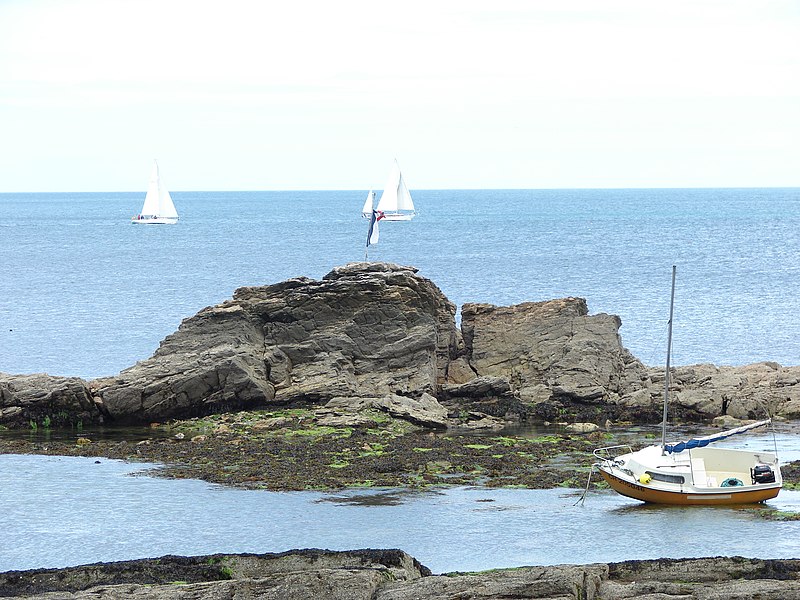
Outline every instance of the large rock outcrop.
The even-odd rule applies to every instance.
[[[665,375],[663,368],[646,367],[623,346],[619,331],[622,322],[617,316],[604,314],[589,315],[585,300],[578,297],[501,307],[485,304],[465,304],[462,308],[463,355],[449,364],[448,383],[443,387],[444,397],[457,395],[464,405],[491,413],[491,405],[512,406],[509,396],[522,402],[513,409],[509,408],[504,416],[512,415],[515,410],[532,419],[550,421],[568,420],[587,421],[602,424],[608,419],[656,423],[662,419]],[[738,367],[718,367],[708,364],[678,367],[671,370],[670,387],[670,418],[676,421],[709,421],[724,414],[737,419],[761,419],[769,414],[791,418],[800,418],[800,367],[783,367],[775,363],[765,362]]]
[[[486,304],[465,304],[462,308],[462,325],[465,360],[479,381],[493,381],[494,390],[502,390],[504,381],[523,402],[535,407],[534,414],[548,420],[557,420],[560,408],[573,405],[599,406],[647,385],[647,369],[623,347],[618,331],[621,324],[619,317],[605,314],[590,315],[584,298],[556,300],[503,307]],[[455,381],[465,381],[464,368],[456,369]],[[467,381],[459,385],[460,390],[472,383]],[[596,417],[595,411],[591,410],[589,416]]]
[[[418,274],[415,268],[381,263],[354,263],[337,268],[320,280],[299,278],[268,286],[239,288],[231,299],[184,320],[177,332],[165,338],[153,356],[114,376],[91,381],[43,375],[12,376],[0,374],[0,425],[21,426],[46,421],[53,425],[102,422],[148,422],[271,405],[325,404],[337,400],[322,411],[327,422],[359,422],[358,408],[368,405],[422,424],[441,427],[448,423],[498,425],[502,420],[581,421],[602,424],[608,419],[647,422],[660,421],[664,371],[646,367],[625,349],[619,334],[620,318],[606,314],[589,315],[585,299],[569,298],[502,307],[485,304],[464,304],[460,331],[455,326],[455,308],[434,283]],[[723,415],[742,419],[772,414],[800,419],[800,368],[761,363],[742,367],[691,366],[675,368],[671,383],[673,420],[700,421]]]
[[[164,339],[153,357],[121,372],[117,377],[94,381],[93,385],[109,413],[118,419],[145,421],[272,404],[322,402],[335,397],[387,396],[393,394],[414,398],[436,393],[456,340],[455,307],[431,281],[416,274],[416,269],[378,263],[354,263],[334,270],[319,281],[301,277],[270,286],[239,288],[231,300],[205,309],[182,323],[178,331]]]
[[[217,555],[198,557],[169,557],[55,569],[0,573],[0,596],[46,600],[60,598],[108,600],[135,598],[143,600],[216,599],[242,599],[323,598],[333,600],[399,600],[509,598],[551,600],[590,600],[636,598],[679,598],[689,600],[726,600],[732,598],[759,598],[763,600],[781,600],[800,597],[800,561],[733,558],[665,559],[603,564],[525,567],[468,574],[434,575],[411,556],[399,550],[359,550],[340,552],[317,550],[300,550],[274,554]]]

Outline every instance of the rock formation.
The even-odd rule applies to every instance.
[[[647,368],[624,348],[619,334],[620,318],[608,314],[589,315],[585,299],[571,298],[501,307],[484,304],[464,304],[460,331],[455,326],[455,307],[433,283],[409,267],[378,263],[354,263],[335,269],[320,281],[300,277],[269,286],[238,288],[233,298],[185,320],[176,332],[165,338],[154,355],[114,376],[91,381],[43,375],[15,376],[0,374],[0,425],[23,426],[48,420],[53,425],[108,421],[142,423],[273,405],[315,405],[328,422],[358,422],[358,407],[386,411],[425,426],[441,427],[448,424],[495,426],[503,420],[574,421],[602,424],[608,419],[648,422],[660,421],[664,374],[660,369]],[[791,418],[800,417],[800,368],[761,363],[744,367],[687,366],[674,369],[671,416],[678,420],[707,420],[723,414],[738,418],[762,417],[765,410]]]
[[[0,596],[45,600],[60,598],[109,600],[135,597],[142,600],[215,599],[325,598],[332,600],[399,600],[509,598],[597,600],[631,598],[680,598],[690,600],[719,600],[733,598],[755,598],[777,600],[800,597],[800,561],[729,558],[665,559],[603,564],[529,567],[464,574],[434,575],[414,558],[399,550],[359,550],[340,552],[317,550],[300,550],[274,554],[217,555],[197,557],[169,557],[55,569],[0,573]]]
[[[8,375],[0,372],[0,425],[6,424],[24,426],[46,423],[53,426],[67,426],[79,423],[93,423],[101,421],[103,417],[102,400],[98,397],[94,397],[86,382],[77,377],[58,377],[45,374],[19,375]]]
[[[506,382],[523,402],[533,407],[533,415],[551,421],[559,420],[559,409],[569,406],[593,406],[588,415],[578,417],[589,420],[599,417],[594,409],[646,385],[646,369],[623,346],[618,332],[621,324],[619,317],[603,314],[589,316],[585,300],[578,298],[566,299],[501,307],[485,304],[467,304],[462,307],[462,327],[466,361],[479,379],[489,377]]]
[[[182,323],[178,331],[165,339],[152,358],[141,362],[114,377],[92,382],[110,414],[119,419],[146,421],[274,404],[321,403],[336,397],[385,397],[393,394],[416,399],[426,393],[435,395],[444,375],[450,352],[456,343],[455,307],[430,280],[418,276],[413,268],[371,263],[358,263],[336,269],[319,281],[301,277],[270,286],[239,288],[232,299],[204,310]]]

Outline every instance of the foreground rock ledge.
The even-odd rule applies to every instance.
[[[784,599],[800,597],[800,560],[769,560],[740,558],[664,559],[603,564],[525,567],[466,574],[434,575],[414,558],[400,550],[359,550],[340,552],[311,549],[272,554],[223,554],[195,557],[166,556],[161,558],[98,564],[51,570],[12,571],[0,574],[0,596],[24,598],[161,599],[197,598],[246,600],[251,599],[316,598],[335,600],[398,600],[456,598],[463,600],[486,598],[518,598],[594,600],[627,598],[720,600],[734,598]]]

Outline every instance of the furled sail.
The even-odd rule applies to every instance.
[[[677,453],[689,449],[707,446],[712,443],[743,432],[769,424],[772,419],[767,419],[703,437],[694,438],[671,445],[664,445],[664,451],[668,453]]]

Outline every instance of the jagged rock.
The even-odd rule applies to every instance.
[[[578,298],[566,299],[501,307],[485,304],[465,304],[462,308],[462,332],[469,363],[478,375],[506,378],[515,390],[526,390],[528,396],[534,395],[537,400],[546,402],[544,387],[548,390],[551,398],[592,403],[618,397],[625,392],[624,385],[630,380],[644,380],[645,369],[622,345],[618,332],[621,323],[618,317],[604,314],[589,316],[585,300]]]
[[[197,557],[166,556],[160,558],[97,564],[59,569],[44,569],[0,573],[0,594],[33,598],[92,598],[109,600],[133,598],[150,599],[206,598],[213,600],[225,598],[253,598],[274,599],[291,598],[370,599],[388,581],[403,581],[430,575],[430,570],[401,550],[357,550],[342,552],[311,549],[269,554],[218,555]]]
[[[204,310],[182,323],[178,331],[165,339],[153,357],[121,372],[118,376],[94,382],[109,413],[119,419],[146,421],[252,407],[271,403],[314,402],[340,396],[378,396],[397,394],[418,397],[425,393],[436,393],[437,387],[445,378],[447,363],[456,342],[455,308],[432,282],[416,274],[416,269],[379,263],[356,263],[335,269],[320,281],[300,277],[270,286],[239,288],[232,299]]]
[[[447,375],[446,380],[447,384],[457,385],[466,383],[472,380],[477,376],[465,356],[461,356],[450,361],[447,370]]]
[[[428,427],[443,428],[447,426],[447,409],[443,406],[431,395],[424,393],[418,400],[394,394],[376,400],[374,405],[388,412],[393,416],[405,419],[417,424]]]
[[[275,554],[254,554],[183,557],[175,556],[73,567],[0,573],[0,589],[6,595],[40,600],[61,598],[107,600],[134,598],[142,600],[240,599],[324,598],[334,600],[402,600],[506,598],[553,600],[590,600],[634,598],[680,598],[688,600],[720,600],[732,598],[759,598],[763,600],[783,600],[800,597],[800,561],[740,558],[659,559],[605,564],[538,566],[488,570],[483,572],[435,575],[409,555],[399,550],[358,550],[339,552],[319,550],[298,550]]]
[[[784,403],[780,411],[780,415],[789,419],[800,419],[800,390],[796,390],[792,395],[791,399]]]
[[[619,317],[605,314],[590,315],[584,299],[574,298],[501,307],[485,304],[464,304],[460,333],[455,327],[455,307],[430,280],[418,275],[415,268],[379,263],[354,263],[333,270],[320,281],[300,277],[269,286],[239,288],[231,299],[184,320],[177,332],[165,338],[153,356],[114,376],[87,382],[77,378],[0,374],[0,424],[19,427],[48,418],[52,425],[107,421],[143,423],[273,405],[319,405],[333,398],[383,398],[394,395],[419,402],[427,396],[441,402],[455,419],[467,411],[504,419],[568,420],[601,423],[607,419],[646,422],[660,421],[664,376],[663,369],[645,367],[621,345]],[[741,419],[762,418],[766,413],[800,419],[800,369],[766,362],[742,367],[688,366],[672,369],[670,418],[676,421],[705,421],[722,414]],[[326,423],[367,422],[362,418],[328,415]],[[440,408],[416,421],[441,426]]]
[[[337,427],[356,427],[364,425],[374,425],[375,421],[372,417],[361,412],[373,408],[373,398],[346,397],[338,397],[330,399],[322,408],[315,411],[315,416],[318,425],[322,426]]]
[[[800,367],[782,367],[770,361],[738,367],[719,367],[709,364],[692,365],[675,368],[670,379],[670,410],[689,420],[705,420],[724,415],[741,420],[762,419],[770,415],[780,415],[792,418],[797,414],[795,407],[800,407]],[[650,403],[660,403],[663,398],[664,372],[653,369],[650,374]]]
[[[13,427],[29,427],[31,422],[38,425],[63,426],[98,423],[103,422],[103,414],[88,385],[84,380],[76,377],[57,377],[41,373],[29,375],[11,375],[0,372],[0,424]]]
[[[485,376],[474,378],[467,382],[462,384],[444,384],[441,389],[447,396],[454,397],[474,397],[497,396],[505,395],[512,391],[509,383],[505,378],[499,377],[489,377]]]
[[[541,383],[530,386],[522,386],[517,392],[521,400],[530,404],[536,404],[550,401],[553,395],[549,387]]]
[[[98,379],[92,382],[110,415],[118,421],[152,422],[177,417],[213,413],[262,405],[274,398],[274,388],[268,379],[266,367],[263,357],[264,337],[258,323],[251,319],[244,307],[236,303],[224,304],[201,311],[193,317],[183,321],[178,331],[165,338],[153,356],[123,371],[115,377]]]
[[[529,411],[527,406],[514,393],[507,378],[483,376],[474,378],[466,383],[460,384],[449,383],[441,386],[443,403],[450,409],[451,416],[459,422],[459,426],[464,426],[469,424],[464,422],[463,413],[481,413],[486,416],[508,420],[521,420],[526,418]]]

